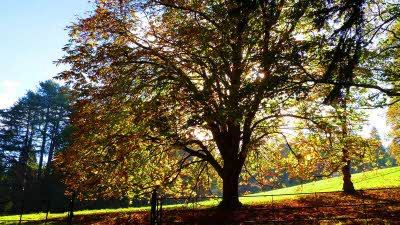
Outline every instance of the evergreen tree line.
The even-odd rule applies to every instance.
[[[65,199],[64,194],[64,187],[60,181],[59,176],[53,168],[52,164],[55,154],[62,149],[68,142],[68,133],[70,133],[69,122],[69,116],[71,112],[67,91],[68,87],[60,85],[49,80],[41,83],[36,91],[28,91],[25,96],[19,99],[15,104],[8,108],[0,111],[0,210],[3,212],[17,212],[23,208],[24,211],[41,210],[48,204],[50,199],[53,207],[63,207]]]
[[[70,141],[73,129],[70,125],[70,116],[72,112],[70,106],[72,101],[68,93],[68,86],[64,86],[50,80],[39,83],[37,91],[29,91],[13,105],[9,108],[0,110],[0,214],[13,214],[20,213],[36,212],[49,210],[53,212],[64,212],[68,206],[70,195],[65,195],[69,192],[62,181],[63,175],[52,165],[56,154],[65,150]],[[128,205],[129,200],[125,198],[121,200],[111,200],[101,199],[94,201],[77,201],[74,209],[88,209],[109,207],[123,207]],[[133,201],[137,205],[139,201]]]

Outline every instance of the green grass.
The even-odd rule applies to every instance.
[[[329,192],[340,191],[342,190],[342,176],[338,177],[330,178],[304,184],[270,191],[265,192],[261,192],[249,195],[254,198],[245,197],[240,200],[245,204],[250,204],[268,202],[272,200],[272,196],[264,196],[267,195],[285,195],[283,196],[274,196],[274,200],[288,199],[293,198],[297,198],[301,195],[295,195],[301,193]],[[396,167],[375,170],[361,173],[353,174],[352,179],[354,185],[356,190],[366,189],[383,188],[400,187],[400,166]]]
[[[145,211],[149,211],[151,207],[147,206],[149,207],[131,207],[127,208],[111,209],[105,209],[87,210],[83,210],[74,212],[74,215],[86,215],[97,214],[114,213],[135,212]],[[45,220],[46,217],[46,213],[33,213],[31,214],[24,214],[22,218],[22,220],[33,220],[31,221]],[[48,217],[49,220],[60,219],[67,218],[68,213],[67,212],[61,213],[53,213],[49,212]],[[4,216],[0,217],[0,223],[1,225],[1,221],[19,221],[20,217],[20,215],[10,215],[8,216]]]
[[[21,217],[23,221],[27,220],[32,221],[45,220],[46,216],[46,213],[35,213],[31,214],[25,214]],[[7,216],[4,216],[0,217],[0,224],[1,222],[2,221],[17,221],[14,223],[17,223],[19,221],[20,217],[20,215],[11,215]],[[67,213],[49,213],[48,218],[50,220],[65,218],[67,217]],[[10,224],[13,224],[13,222],[10,222]]]
[[[239,198],[242,203],[250,205],[268,203],[272,200],[277,201],[287,199],[291,199],[300,197],[299,193],[329,192],[336,191],[340,191],[342,187],[342,177],[335,177],[321,180],[301,185],[264,192],[260,192]],[[400,167],[393,167],[391,168],[376,170],[352,175],[352,180],[356,189],[370,189],[379,188],[400,187]],[[96,214],[119,213],[124,213],[145,211],[149,211],[150,207],[130,207],[132,208],[111,209],[89,210],[76,211],[73,215],[89,215]],[[36,213],[34,214],[24,214],[22,219],[34,221],[44,220],[46,215],[45,213]],[[195,208],[200,208],[216,206],[218,204],[218,200],[207,200],[195,204]],[[67,217],[67,213],[49,213],[48,220],[53,220],[62,219]],[[164,208],[171,209],[191,207],[194,205],[190,204],[175,204],[173,205],[164,206]],[[19,221],[19,215],[1,216],[0,218],[0,222],[7,220]]]

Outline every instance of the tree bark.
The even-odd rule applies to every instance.
[[[37,178],[40,179],[41,177],[42,170],[43,164],[43,158],[45,150],[47,138],[47,132],[49,120],[49,108],[48,106],[46,113],[45,119],[45,123],[44,127],[42,131],[42,140],[40,152],[39,164],[38,167]]]
[[[342,157],[342,161],[344,164],[343,168],[342,166],[343,180],[343,191],[347,193],[354,193],[355,189],[353,184],[351,180],[351,162],[349,152],[347,148],[347,144],[346,142],[342,150],[343,155]],[[344,98],[342,103],[342,107],[344,110],[344,115],[342,119],[343,120],[342,129],[342,137],[344,140],[348,137],[347,106],[347,99],[349,95],[349,87],[347,87],[346,90],[346,94]]]
[[[348,158],[348,152],[347,150],[343,150],[343,162],[346,164],[342,167],[343,179],[343,191],[347,193],[354,193],[355,191],[355,189],[353,183],[351,179],[351,163],[349,159]]]
[[[220,209],[232,210],[236,208],[241,207],[242,205],[239,200],[239,194],[238,190],[239,184],[239,177],[242,165],[241,166],[236,154],[231,154],[224,158],[223,177],[222,176],[223,184],[223,196],[222,200],[219,205]],[[233,147],[228,150],[234,149]],[[238,151],[232,151],[235,153]]]
[[[29,156],[29,146],[30,134],[32,135],[33,131],[32,133],[30,129],[32,127],[31,124],[31,112],[29,109],[28,114],[26,121],[26,127],[23,144],[22,151],[19,156],[20,158],[19,160],[20,164],[24,167],[26,167],[28,162]]]
[[[222,209],[233,209],[241,207],[242,205],[239,200],[239,194],[238,190],[239,182],[239,173],[231,171],[224,171],[223,184],[223,196],[222,200],[218,206]]]
[[[56,147],[57,143],[56,139],[58,135],[58,132],[60,121],[61,120],[57,120],[55,127],[53,129],[52,133],[51,140],[48,157],[47,163],[44,176],[46,180],[47,179],[48,179],[49,174],[50,176],[50,171],[51,169],[54,152]]]

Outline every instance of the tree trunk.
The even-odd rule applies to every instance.
[[[61,122],[58,120],[55,127],[54,128],[52,133],[50,146],[49,150],[47,163],[44,176],[46,180],[47,178],[48,180],[48,176],[49,176],[52,164],[53,157],[55,149],[57,144],[56,139],[58,135],[59,123]]]
[[[28,162],[29,156],[29,144],[30,136],[31,130],[30,132],[31,124],[31,113],[29,110],[28,114],[26,127],[25,133],[22,150],[19,157],[20,157],[19,161],[21,166],[26,167]]]
[[[347,193],[354,193],[355,189],[353,184],[351,180],[351,165],[350,167],[351,162],[349,152],[347,148],[347,144],[346,142],[342,150],[343,155],[342,158],[342,162],[346,164],[342,167],[343,179],[343,191]],[[347,98],[349,95],[349,87],[347,87],[346,92],[345,98],[344,98],[342,103],[342,107],[344,110],[343,116],[342,133],[342,137],[345,141],[348,136],[348,132],[347,111]]]
[[[354,193],[355,191],[355,189],[352,181],[351,180],[351,167],[350,165],[351,163],[348,157],[348,152],[347,150],[343,150],[343,162],[346,164],[342,167],[343,179],[343,191],[347,193]]]
[[[46,121],[44,127],[42,131],[42,142],[40,151],[40,155],[38,168],[37,177],[39,180],[41,177],[42,170],[43,164],[43,158],[45,150],[47,137],[47,133],[49,112],[49,108],[48,106],[46,113],[45,119]]]
[[[235,157],[229,157],[229,159],[224,159],[223,175],[222,180],[223,178],[223,197],[221,202],[218,206],[222,209],[227,209],[231,210],[239,207],[243,205],[239,202],[239,194],[238,190],[239,182],[239,177],[241,169],[241,167],[239,164],[238,160],[235,160]]]
[[[342,167],[343,179],[343,191],[347,193],[354,193],[355,191],[355,189],[353,184],[351,180],[350,163],[348,163]]]
[[[242,203],[240,203],[239,198],[238,188],[239,182],[239,175],[233,174],[231,175],[233,176],[224,176],[223,183],[223,197],[221,202],[219,205],[220,208],[225,209],[234,209],[242,206]]]

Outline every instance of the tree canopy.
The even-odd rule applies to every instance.
[[[68,175],[66,182],[71,188],[109,196],[148,191],[160,185],[166,193],[180,193],[199,185],[207,189],[215,185],[215,176],[222,180],[223,200],[220,206],[228,208],[239,206],[238,193],[239,177],[245,168],[254,168],[249,157],[264,157],[267,162],[288,143],[286,130],[298,121],[325,129],[324,112],[316,114],[315,108],[326,108],[341,104],[349,92],[368,88],[389,95],[399,95],[398,90],[377,85],[385,80],[381,74],[370,70],[367,58],[368,46],[382,29],[392,23],[381,19],[379,3],[361,0],[343,1],[306,0],[292,1],[277,0],[261,1],[160,1],[96,0],[94,11],[86,18],[81,18],[70,27],[70,40],[64,49],[66,54],[59,62],[72,67],[58,76],[72,85],[72,92],[76,99],[72,121],[76,129],[73,142],[68,151],[59,156],[59,165]]]

